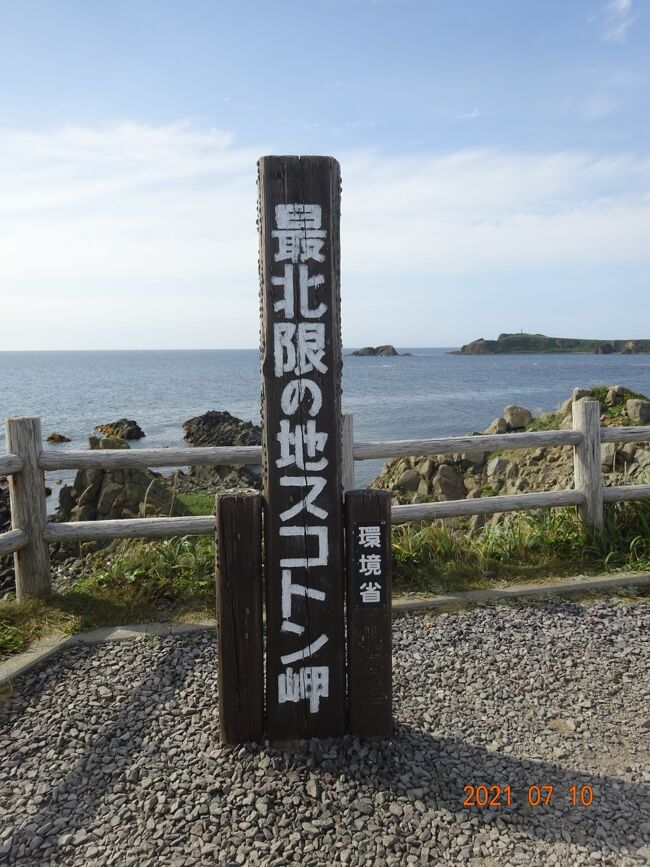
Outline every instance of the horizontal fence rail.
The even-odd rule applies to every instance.
[[[9,453],[0,458],[0,476],[8,476],[12,495],[13,529],[0,535],[0,555],[15,555],[17,596],[40,595],[50,587],[48,545],[64,542],[103,541],[114,539],[212,535],[215,531],[215,515],[50,523],[45,517],[45,494],[44,471],[75,469],[124,469],[134,467],[174,467],[204,465],[259,465],[263,462],[261,446],[74,450],[42,449],[39,419],[12,419],[7,422]],[[600,428],[600,406],[597,401],[574,402],[573,429],[502,434],[370,442],[353,442],[353,416],[343,415],[343,447],[344,489],[354,488],[354,461],[450,454],[481,453],[504,450],[574,446],[575,489],[392,506],[393,524],[575,505],[582,520],[597,527],[603,527],[603,504],[650,499],[650,484],[603,487],[600,447],[603,443],[650,443],[650,426]]]
[[[15,529],[10,531],[0,534],[0,555],[8,555],[16,552],[26,547],[29,541],[28,537],[21,529]]]
[[[488,452],[500,449],[508,450],[541,447],[578,445],[583,440],[582,432],[571,430],[563,431],[547,431],[489,435],[408,440],[381,442],[358,442],[354,444],[353,455],[356,461],[371,459],[414,456],[424,455],[481,452]]]
[[[0,475],[10,475],[21,471],[24,466],[24,462],[22,458],[16,455],[8,454],[7,455],[0,457]]]
[[[262,463],[262,446],[243,446],[237,447],[154,448],[150,449],[129,449],[62,450],[48,449],[42,451],[39,457],[39,466],[44,470],[79,469],[114,469],[136,467],[168,467],[202,465],[253,465]]]
[[[610,443],[614,442],[621,443],[633,443],[650,442],[650,427],[646,426],[641,427],[637,426],[631,427],[606,427],[601,429],[600,439],[602,443]]]
[[[404,523],[411,521],[455,517],[492,514],[503,512],[576,505],[582,505],[585,500],[585,495],[578,491],[565,491],[497,496],[477,499],[401,505],[393,506],[391,512],[393,524]]]
[[[603,501],[607,503],[629,501],[637,501],[646,499],[650,499],[650,485],[634,485],[630,486],[612,486],[603,488]]]
[[[44,538],[49,543],[76,541],[96,541],[127,538],[158,538],[174,536],[212,534],[215,529],[215,516],[189,516],[187,517],[119,519],[114,520],[49,523],[45,525]]]

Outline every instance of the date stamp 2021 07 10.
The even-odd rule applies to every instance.
[[[526,795],[528,804],[532,807],[547,807],[551,805],[554,799],[563,796],[567,797],[571,806],[578,807],[582,806],[589,807],[593,802],[593,788],[587,784],[579,786],[573,785],[568,787],[568,791],[560,793],[554,785],[534,785],[528,787]],[[466,785],[463,789],[464,796],[463,806],[469,807],[490,808],[509,807],[512,803],[512,790],[510,785]]]

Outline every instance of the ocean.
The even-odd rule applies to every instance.
[[[249,350],[0,352],[0,417],[40,415],[44,437],[55,431],[69,436],[72,442],[58,448],[86,448],[95,425],[125,417],[137,420],[147,436],[132,447],[184,446],[182,422],[212,409],[227,410],[237,417],[260,422],[260,378],[258,349]],[[554,409],[577,386],[619,384],[650,395],[650,355],[546,355],[458,356],[443,348],[398,348],[413,355],[399,358],[345,357],[343,369],[343,410],[354,414],[355,440],[373,440],[462,435],[484,429],[510,403],[521,404],[535,413]],[[48,502],[48,512],[55,510],[60,486],[73,480],[75,471],[47,473],[53,493]],[[381,460],[356,464],[356,483],[363,486],[381,469]],[[0,431],[0,453],[5,451],[4,424]]]

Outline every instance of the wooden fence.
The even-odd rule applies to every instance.
[[[125,538],[155,538],[184,535],[202,535],[215,533],[215,516],[130,519],[57,523],[47,521],[44,471],[87,468],[172,467],[195,465],[258,465],[263,461],[260,446],[137,449],[131,450],[64,450],[43,448],[40,418],[13,418],[6,421],[7,454],[0,458],[0,476],[9,476],[12,530],[0,535],[0,555],[15,554],[17,599],[47,593],[50,588],[49,544]],[[583,522],[602,529],[604,503],[650,499],[650,485],[607,487],[603,485],[600,449],[602,443],[650,442],[650,427],[600,427],[600,406],[597,400],[583,400],[573,403],[573,429],[491,435],[375,442],[353,442],[353,416],[343,415],[344,491],[354,488],[354,461],[400,457],[483,452],[556,446],[574,446],[574,489],[418,504],[392,506],[392,524],[451,517],[481,515],[553,507],[576,506]]]

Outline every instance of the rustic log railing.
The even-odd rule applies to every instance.
[[[45,516],[45,470],[96,468],[159,467],[202,465],[253,465],[261,463],[261,447],[213,447],[116,450],[62,450],[42,448],[39,419],[19,418],[7,420],[7,454],[0,458],[0,474],[9,478],[13,530],[0,535],[0,555],[15,554],[17,598],[44,594],[50,590],[49,544],[63,542],[214,534],[215,515],[168,518],[142,518],[100,521],[48,522]],[[597,528],[603,527],[603,504],[650,499],[650,485],[603,486],[600,452],[601,443],[650,443],[650,427],[600,427],[600,408],[597,400],[584,400],[573,403],[573,429],[505,434],[373,442],[353,442],[352,415],[343,415],[343,483],[345,491],[354,488],[354,461],[426,455],[457,454],[556,446],[574,446],[574,490],[492,496],[484,498],[393,506],[391,512],[393,524],[450,517],[484,515],[521,510],[576,506],[583,521]]]

